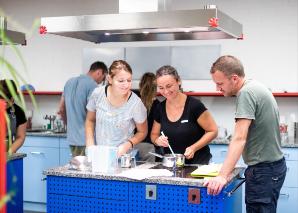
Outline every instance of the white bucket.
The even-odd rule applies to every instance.
[[[110,146],[98,145],[94,150],[94,151],[92,155],[92,172],[99,173],[104,173],[108,174],[115,173],[117,169],[118,165],[118,159],[117,157],[118,147]]]

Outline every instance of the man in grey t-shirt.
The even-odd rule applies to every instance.
[[[65,124],[67,124],[67,140],[70,146],[72,156],[85,155],[85,124],[87,109],[86,111],[86,106],[89,98],[94,89],[98,86],[97,85],[103,82],[107,73],[107,66],[102,62],[97,61],[92,64],[89,71],[86,75],[82,75],[70,79],[65,83],[64,90],[60,102],[58,114],[60,114]]]
[[[252,80],[246,80],[243,66],[237,58],[228,55],[220,57],[211,67],[212,80],[216,83],[217,90],[220,90],[224,96],[236,96],[236,100],[235,127],[234,134],[229,146],[228,153],[218,176],[209,180],[203,184],[209,188],[207,190],[208,194],[217,195],[228,182],[231,174],[242,153],[244,161],[248,166],[245,172],[246,184],[245,192],[246,212],[276,212],[277,203],[278,197],[286,175],[286,166],[281,147],[281,141],[279,129],[279,113],[277,104],[271,92],[264,85]]]

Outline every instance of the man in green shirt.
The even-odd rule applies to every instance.
[[[230,143],[227,156],[224,162],[221,170],[218,176],[209,180],[203,184],[209,188],[207,190],[208,194],[217,195],[227,183],[236,164],[242,154],[244,161],[248,166],[245,172],[246,184],[245,194],[246,210],[247,213],[256,212],[276,212],[277,203],[278,197],[286,175],[286,165],[281,148],[281,139],[279,129],[279,113],[277,104],[271,92],[263,85],[253,80],[249,80],[245,79],[244,69],[241,63],[237,58],[227,55],[219,58],[213,64],[210,72],[218,90],[222,92],[225,97],[236,96],[235,128],[233,137]]]

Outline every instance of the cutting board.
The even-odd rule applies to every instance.
[[[200,166],[190,174],[193,177],[214,177],[218,175],[221,168],[222,164],[211,164],[209,165],[204,165]]]

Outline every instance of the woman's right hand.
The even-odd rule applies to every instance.
[[[88,161],[88,162],[92,162],[92,158],[93,158],[96,147],[95,145],[89,145],[91,146],[87,146],[85,150],[85,153],[87,157]]]
[[[158,137],[154,142],[157,146],[168,147],[168,137],[162,135]]]
[[[127,153],[132,147],[131,148],[131,144],[130,142],[127,142],[120,144],[118,148],[117,156],[119,157]]]

